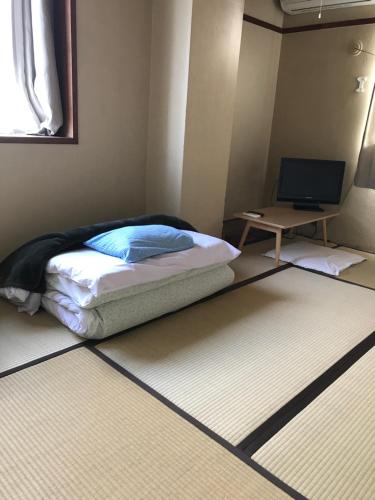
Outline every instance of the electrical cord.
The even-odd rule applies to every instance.
[[[271,203],[274,203],[276,200],[275,196],[276,186],[278,185],[279,179],[280,178],[276,178],[275,182],[274,182],[271,194]]]

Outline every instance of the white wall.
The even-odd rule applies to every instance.
[[[80,145],[44,145],[0,144],[0,258],[26,240],[45,232],[60,230],[84,224],[142,213],[144,209],[150,57],[151,15],[150,0],[77,0],[79,124]]]

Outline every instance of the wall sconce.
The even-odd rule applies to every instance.
[[[357,41],[352,42],[350,46],[350,53],[354,56],[358,56],[363,53],[375,56],[375,53],[364,49],[363,44],[364,43],[360,40],[355,40]]]

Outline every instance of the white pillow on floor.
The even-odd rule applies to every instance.
[[[343,271],[353,265],[367,260],[359,255],[338,249],[334,249],[302,241],[282,246],[281,250],[280,259],[285,262],[291,263],[307,269],[311,269],[332,275],[337,276]],[[275,258],[275,249],[262,254],[267,257]]]

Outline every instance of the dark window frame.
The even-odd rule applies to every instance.
[[[63,125],[56,135],[52,136],[22,135],[0,135],[0,143],[46,144],[78,144],[78,102],[77,79],[77,45],[76,22],[76,0],[53,0],[54,12],[55,42],[56,60],[61,93],[64,121]]]

